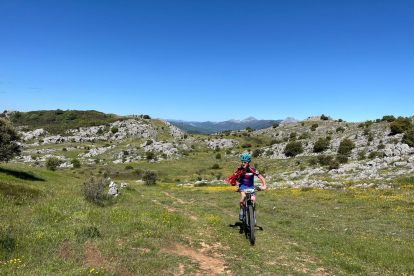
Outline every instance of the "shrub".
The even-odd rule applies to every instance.
[[[286,146],[284,150],[284,154],[287,156],[293,156],[293,157],[299,154],[303,153],[304,149],[303,150],[302,143],[300,142],[289,142]]]
[[[246,129],[248,132],[252,132],[252,128],[250,127],[246,127]]]
[[[165,153],[162,153],[161,156],[161,157],[165,159],[169,156]]]
[[[387,116],[383,116],[382,121],[391,122],[395,121],[397,119],[392,115],[385,115]]]
[[[341,127],[340,127],[336,128],[336,130],[337,134],[338,132],[342,132],[342,134],[345,130],[345,128]]]
[[[143,174],[143,170],[138,168],[139,169],[135,169],[134,171],[130,172],[138,177],[141,177]]]
[[[212,169],[220,169],[220,168],[219,164],[215,163],[214,165],[213,163]]]
[[[143,119],[150,119],[152,118],[148,115],[143,115]]]
[[[147,140],[146,142],[146,146],[148,146],[152,144],[153,142],[153,140]]]
[[[395,121],[391,123],[390,128],[391,126],[391,132],[395,134],[399,133],[403,133],[413,128],[413,124],[410,118],[406,118],[399,116]]]
[[[106,193],[105,188],[107,187],[107,183],[105,179],[101,177],[96,178],[92,176],[89,180],[85,181],[82,190],[85,200],[92,203],[99,205],[104,205],[104,203],[110,199],[110,196]]]
[[[295,138],[296,138],[297,134],[296,132],[292,132],[292,134],[291,132],[289,138],[292,138],[290,139]]]
[[[277,139],[273,140],[270,141],[270,146],[274,144],[278,144],[282,143],[282,141]]]
[[[385,144],[379,144],[377,147],[378,150],[386,149],[384,148],[386,147]]]
[[[243,148],[250,148],[251,146],[251,144],[249,143],[245,143],[240,146]]]
[[[360,151],[358,153],[358,160],[362,160],[366,159],[366,151],[364,150]]]
[[[321,155],[319,156],[318,157],[318,161],[321,165],[326,166],[330,164],[333,159],[334,158],[330,155],[324,156],[326,155]]]
[[[0,118],[0,162],[6,161],[4,162],[6,162],[10,161],[13,157],[20,153],[20,146],[16,143],[20,140],[20,136],[17,131],[14,127],[12,123],[8,120]]]
[[[290,137],[283,137],[283,140],[284,142],[288,142],[289,138]]]
[[[146,155],[147,160],[151,160],[155,158],[155,156],[154,152],[147,152]]]
[[[375,159],[376,157],[380,158],[383,157],[383,153],[382,152],[378,152],[375,151],[371,152],[370,153],[368,156],[369,159]]]
[[[410,147],[414,147],[414,129],[410,130],[406,132],[405,133],[402,139],[402,142],[406,144]]]
[[[273,128],[277,128],[279,126],[279,122],[278,124],[277,122],[272,125]]]
[[[337,154],[336,159],[340,164],[344,164],[348,162],[348,157],[344,155],[338,155]]]
[[[309,165],[313,166],[317,164],[318,164],[318,158],[317,157],[313,157],[309,159]]]
[[[329,117],[324,115],[323,113],[321,116],[321,120],[328,120],[329,118]]]
[[[62,151],[67,151],[67,148],[63,148]]]
[[[319,138],[315,143],[313,149],[314,152],[321,152],[328,148],[329,146],[329,140],[327,139]]]
[[[316,131],[316,129],[319,125],[317,123],[313,123],[315,124],[312,124],[311,129],[311,131]]]
[[[311,136],[309,133],[305,132],[301,134],[298,139],[300,140],[305,139],[309,139]]]
[[[73,164],[73,168],[80,168],[81,166],[81,162],[77,159],[72,159],[71,162]]]
[[[111,130],[112,133],[116,133],[120,130],[116,127],[112,127]]]
[[[221,159],[221,154],[219,153],[217,153],[215,157],[217,159]]]
[[[342,119],[338,119],[338,122],[343,122],[343,120]]]
[[[335,159],[331,161],[329,165],[329,170],[338,169],[339,169],[340,165],[339,161]]]
[[[143,175],[143,180],[145,185],[152,185],[156,184],[157,179],[158,175],[156,171],[152,170],[146,170]]]
[[[131,170],[134,168],[130,165],[126,165],[125,168],[125,170]]]
[[[260,156],[264,151],[261,149],[255,149],[252,155],[252,156],[256,158]]]
[[[58,115],[64,114],[64,111],[60,109],[56,109],[58,110],[55,110],[55,114]]]
[[[367,121],[366,121],[364,125],[365,125],[366,128],[370,127],[373,123],[373,121],[369,120]]]
[[[59,158],[53,157],[48,157],[46,160],[45,165],[48,170],[55,171],[58,166],[63,162],[58,159]]]
[[[346,138],[343,140],[342,140],[339,146],[338,150],[338,154],[348,156],[350,155],[352,151],[355,147],[355,145],[350,139]]]

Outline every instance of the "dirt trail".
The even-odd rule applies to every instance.
[[[112,266],[110,265],[101,257],[99,249],[94,246],[91,243],[86,250],[85,261],[85,265],[88,266],[95,266],[99,267],[103,266],[109,268],[107,269],[116,273],[116,275],[123,276],[131,276],[135,275],[133,274],[128,271],[123,269],[116,266]]]
[[[224,274],[231,275],[225,271],[225,261],[217,258],[210,257],[197,250],[187,247],[177,243],[172,243],[173,247],[167,247],[161,248],[164,252],[176,254],[181,256],[185,256],[190,258],[200,264],[200,267],[203,273],[210,275]],[[202,275],[201,273],[196,275]]]

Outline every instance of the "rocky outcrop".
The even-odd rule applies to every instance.
[[[228,139],[222,138],[224,139],[218,139],[204,140],[208,148],[215,149],[217,148],[222,149],[227,148],[231,148],[239,144],[238,143],[236,140],[232,139]]]

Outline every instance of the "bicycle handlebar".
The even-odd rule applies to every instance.
[[[255,190],[259,192],[260,191],[265,191],[263,190],[259,187],[254,187]],[[244,189],[239,189],[234,192],[242,192],[243,190]]]

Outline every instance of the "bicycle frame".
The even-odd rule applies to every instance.
[[[252,194],[256,191],[261,191],[260,187],[255,189],[248,189],[240,190],[239,188],[238,192],[244,192],[246,196],[245,195],[244,203],[243,212],[242,233],[244,230],[246,238],[249,238],[252,245],[254,245],[255,241],[254,227],[256,226],[255,202],[252,198]]]

